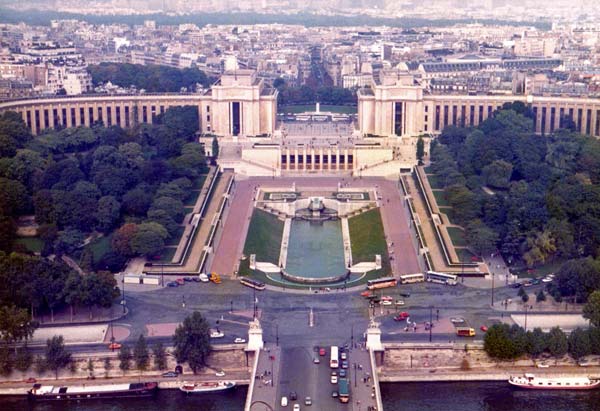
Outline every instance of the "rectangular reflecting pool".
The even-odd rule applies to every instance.
[[[340,220],[329,220],[322,222],[311,222],[303,220],[292,220],[288,247],[286,272],[296,276],[308,278],[321,278],[339,276],[346,272],[344,257],[342,230]]]

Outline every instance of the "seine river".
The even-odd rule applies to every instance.
[[[510,388],[507,383],[495,382],[468,383],[399,383],[382,385],[384,411],[591,411],[600,410],[600,390],[585,392],[518,391]],[[238,387],[225,394],[186,396],[175,390],[161,391],[154,399],[122,400],[107,400],[79,403],[29,403],[25,400],[14,400],[0,399],[0,411],[23,411],[27,410],[40,411],[242,411],[246,394],[246,387]],[[302,406],[302,410],[327,411],[326,407],[315,407],[316,403],[312,408]]]

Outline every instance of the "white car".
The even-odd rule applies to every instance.
[[[225,336],[223,332],[217,331],[211,331],[210,336],[210,338],[223,338]]]
[[[332,372],[331,376],[331,380],[330,380],[332,384],[337,384],[338,382],[338,378],[337,373],[333,372]]]
[[[221,371],[216,372],[215,375],[215,376],[219,377],[223,377],[225,376],[225,372],[221,370]]]
[[[549,364],[548,364],[544,362],[539,362],[541,363],[537,363],[536,366],[538,368],[549,368]]]
[[[237,344],[242,344],[246,343],[246,339],[238,337],[236,339],[235,337],[234,343]]]
[[[295,405],[294,403],[293,410],[294,411],[300,411],[300,405],[296,403]]]
[[[382,302],[381,300],[381,305],[386,306],[391,306],[393,304],[392,301],[388,300],[383,300]]]
[[[282,396],[281,401],[281,405],[282,407],[286,407],[288,404],[288,398],[286,396]]]
[[[199,278],[201,282],[209,282],[209,278],[205,273],[201,273],[200,275],[199,273]]]
[[[460,324],[465,322],[464,318],[460,317],[454,317],[449,320],[454,324]]]
[[[404,306],[405,304],[406,303],[402,300],[396,300],[395,303],[396,306]]]
[[[541,280],[544,283],[549,283],[553,281],[553,278],[549,277],[546,277]]]

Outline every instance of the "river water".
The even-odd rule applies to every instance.
[[[506,382],[471,382],[467,383],[405,383],[381,384],[384,411],[600,411],[600,390],[590,391],[521,391],[510,388]],[[246,387],[237,387],[226,393],[187,396],[175,390],[161,390],[156,397],[150,399],[118,400],[106,400],[77,403],[73,402],[63,403],[31,403],[22,399],[0,399],[0,411],[195,411],[242,411],[247,391]],[[327,411],[327,407],[319,407],[315,403],[309,411]],[[310,408],[302,406],[303,411]]]

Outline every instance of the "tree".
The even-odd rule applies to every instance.
[[[541,328],[536,328],[532,332],[530,331],[527,332],[527,351],[533,358],[537,357],[545,351],[548,347],[547,335],[543,332]]]
[[[487,185],[491,187],[502,189],[508,188],[510,180],[513,170],[512,164],[502,160],[496,160],[490,164],[486,166],[482,170],[482,174]]]
[[[531,237],[527,238],[527,245],[529,249],[523,256],[529,268],[532,267],[537,263],[543,263],[547,261],[547,259],[557,251],[554,239],[548,230],[543,230],[545,231],[536,233],[535,237]]]
[[[489,328],[484,337],[484,349],[489,356],[501,360],[508,360],[516,358],[518,354],[515,344],[511,337],[511,328],[506,324],[495,324]]]
[[[212,141],[212,154],[214,159],[218,158],[219,154],[219,143],[217,137],[215,136]]]
[[[468,242],[475,250],[480,255],[495,250],[498,239],[498,235],[495,231],[488,227],[479,220],[475,220],[467,226],[465,236]]]
[[[100,231],[107,232],[111,230],[115,226],[118,221],[120,217],[120,210],[121,206],[115,197],[111,196],[104,196],[99,199],[98,204],[96,215],[97,226]]]
[[[0,348],[0,374],[7,376],[12,372],[13,368],[13,364],[9,349],[7,346],[2,345]]]
[[[158,343],[153,347],[154,363],[155,367],[159,370],[163,370],[166,369],[167,365],[166,356],[166,352],[164,347],[162,343]]]
[[[589,333],[587,331],[577,328],[571,332],[568,338],[568,352],[575,360],[579,360],[580,358],[585,356],[591,354],[592,350]]]
[[[11,306],[0,306],[0,334],[7,345],[13,344],[17,342],[31,338],[38,325],[37,322],[31,320],[30,316],[27,310],[22,308],[18,308],[13,305]],[[15,345],[15,354],[17,349]]]
[[[133,252],[144,255],[153,256],[159,253],[164,248],[165,242],[169,235],[166,229],[160,224],[153,222],[146,223],[138,224],[136,232],[131,240],[131,247]]]
[[[568,349],[568,345],[567,338],[564,332],[558,327],[553,327],[550,331],[548,335],[548,350],[551,355],[557,358],[563,356],[567,353]]]
[[[521,298],[524,303],[527,303],[529,300],[529,296],[525,290],[523,289],[525,288],[520,288],[518,294]]]
[[[147,345],[143,334],[141,334],[134,348],[133,356],[136,364],[136,368],[141,371],[143,371],[147,369],[149,361],[149,353]]]
[[[125,345],[122,345],[120,350],[118,354],[118,358],[120,362],[119,364],[119,368],[124,372],[130,369],[132,356],[131,351],[129,347]]]
[[[17,354],[15,357],[15,368],[22,372],[26,372],[31,366],[33,362],[33,356],[29,350],[25,347],[21,347],[17,349]]]
[[[546,300],[546,296],[543,290],[541,288],[540,290],[536,296],[536,302],[542,302]]]
[[[78,229],[70,228],[59,233],[54,245],[55,251],[58,255],[68,254],[69,255],[74,253],[83,243],[85,238],[83,232]]]
[[[178,362],[188,362],[194,374],[200,369],[206,365],[206,360],[211,350],[209,325],[200,312],[194,311],[192,315],[185,318],[182,324],[177,327],[173,338],[175,351],[174,353]]]
[[[88,361],[87,365],[87,369],[90,378],[94,378],[94,368],[95,370],[94,364],[91,358],[89,358]]]
[[[422,162],[425,152],[424,147],[425,149],[425,146],[424,141],[422,137],[418,137],[418,139],[416,145],[416,157],[420,165]]]
[[[595,327],[600,327],[600,290],[592,292],[589,296],[587,302],[583,308],[583,316],[591,322],[589,323]]]
[[[66,351],[63,338],[61,334],[61,336],[55,336],[47,340],[45,354],[45,361],[48,368],[54,371],[56,380],[58,378],[58,374],[59,370],[68,366],[71,361],[71,354]]]
[[[126,223],[114,232],[111,242],[111,246],[114,252],[122,256],[127,257],[133,256],[135,254],[131,246],[131,242],[137,231],[137,225],[133,223]]]
[[[109,374],[111,369],[112,369],[112,363],[109,357],[106,357],[104,360],[104,364],[105,378],[109,378]]]

